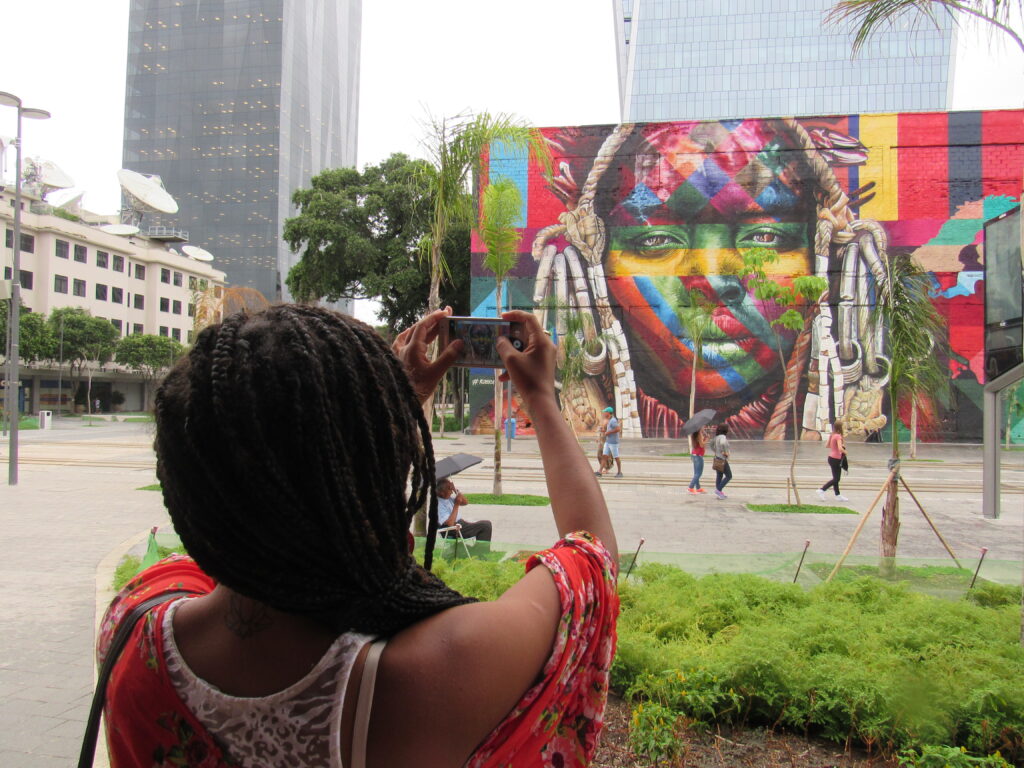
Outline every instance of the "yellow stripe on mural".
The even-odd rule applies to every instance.
[[[875,181],[875,196],[860,209],[860,218],[881,221],[897,221],[899,216],[898,205],[897,146],[898,114],[882,114],[878,115],[860,115],[860,140],[868,149],[868,162],[859,168],[859,182],[862,186],[872,181]]]

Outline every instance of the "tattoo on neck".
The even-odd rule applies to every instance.
[[[225,623],[228,628],[239,637],[245,639],[249,638],[272,625],[273,621],[267,606],[257,601],[245,598],[237,594],[231,594],[228,609],[225,615]]]

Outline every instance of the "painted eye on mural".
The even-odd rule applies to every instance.
[[[668,250],[684,248],[688,247],[687,240],[683,234],[664,231],[654,231],[654,232],[633,238],[630,243],[632,250]]]
[[[752,248],[757,247],[770,248],[776,250],[788,250],[805,246],[804,238],[800,238],[799,229],[790,224],[779,224],[775,225],[759,225],[740,227],[736,234],[736,246],[742,248]]]

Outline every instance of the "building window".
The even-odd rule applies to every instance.
[[[123,289],[119,287],[112,287],[110,290],[110,300],[115,303],[121,304],[124,301],[123,296]]]
[[[164,337],[168,336],[168,327],[164,326],[160,326],[159,329],[159,335]]]
[[[68,294],[68,277],[60,275],[54,275],[54,293]]]
[[[161,272],[160,279],[162,283],[170,283],[171,277],[171,273],[170,269],[166,268],[161,268]]]
[[[31,290],[33,287],[34,279],[33,272],[21,269],[19,271],[19,281],[23,290]],[[4,267],[4,279],[8,280],[12,279],[12,267]]]
[[[192,344],[194,339],[194,331],[192,330],[188,330],[187,333],[187,342],[188,344]]]
[[[173,285],[177,287],[182,287],[183,283],[183,274],[179,272],[175,271],[173,274]]]
[[[100,300],[106,301],[108,293],[108,286],[106,285],[97,283],[95,286],[95,299]]]
[[[136,279],[144,280],[146,276],[146,270],[145,266],[140,264],[136,264],[134,273]]]
[[[132,331],[133,335],[142,334],[143,332],[143,325],[139,323],[134,323]]]
[[[179,315],[182,313],[182,303],[178,300],[174,300],[172,303],[172,313]]]
[[[179,328],[175,328],[171,330],[171,336],[175,341],[180,342],[181,340],[181,332]]]
[[[187,308],[187,313],[189,317],[195,317],[195,304],[190,302]]]
[[[133,305],[135,309],[140,310],[144,309],[144,295],[140,294],[134,294]]]
[[[86,246],[79,244],[74,244],[74,261],[81,263],[87,263],[87,250]]]
[[[120,336],[123,330],[122,320],[118,319],[111,319],[111,323],[117,330]]]
[[[108,264],[109,254],[103,251],[96,251],[96,266],[102,268],[107,268]]]
[[[69,243],[63,240],[57,239],[55,245],[55,254],[57,258],[69,259]]]
[[[123,256],[114,254],[112,261],[112,269],[117,272],[124,272],[124,266],[125,264]]]
[[[73,279],[73,295],[79,297],[86,297],[86,281],[78,279]]]
[[[197,290],[197,277],[190,275],[188,282],[189,290],[193,291]]]
[[[204,291],[206,291],[208,286],[208,281],[205,279],[200,279],[199,282],[199,290]]]
[[[215,286],[214,291],[215,298],[219,299],[220,298],[222,297],[222,287],[220,286]]]
[[[34,236],[22,232],[20,236],[21,244],[20,251],[28,253],[34,253]],[[13,243],[13,230],[7,228],[5,235],[5,245],[7,248],[11,248]]]
[[[161,312],[170,312],[170,300],[165,297],[161,297],[159,301],[159,307]]]

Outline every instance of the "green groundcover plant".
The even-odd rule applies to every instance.
[[[850,740],[901,758],[907,766],[1003,765],[1003,757],[1020,765],[1024,757],[1024,651],[1019,644],[1020,589],[987,584],[972,592],[972,600],[948,601],[909,591],[906,587],[867,577],[806,589],[745,574],[715,574],[698,579],[672,566],[652,563],[638,567],[628,583],[620,583],[619,645],[612,673],[612,687],[635,704],[630,741],[638,752],[669,761],[675,754],[671,735],[680,723],[699,726],[720,723],[778,726],[844,743]],[[522,564],[458,560],[438,564],[438,574],[459,591],[485,599],[495,598],[522,574]]]

